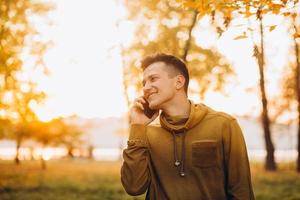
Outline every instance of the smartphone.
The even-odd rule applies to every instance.
[[[153,118],[151,117],[155,114],[156,110],[153,110],[149,108],[149,103],[146,99],[146,103],[143,103],[144,110],[144,114],[149,118]]]

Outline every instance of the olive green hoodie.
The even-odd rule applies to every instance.
[[[192,102],[190,115],[187,121],[182,125],[178,125],[170,124],[162,113],[160,117],[160,122],[161,126],[148,126],[136,124],[131,125],[128,146],[123,153],[124,160],[121,171],[121,181],[127,193],[131,195],[139,195],[147,192],[146,199],[157,200],[254,200],[248,159],[246,147],[241,130],[236,120],[225,113],[217,112],[202,104],[193,104]]]

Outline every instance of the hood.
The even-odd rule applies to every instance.
[[[192,128],[201,122],[202,119],[204,118],[208,111],[208,108],[203,104],[194,104],[191,100],[191,110],[188,119],[185,123],[180,125],[176,125],[169,123],[163,113],[160,116],[160,123],[163,128],[169,131],[180,132],[183,130],[188,130]]]
[[[191,110],[188,118],[186,122],[178,123],[172,123],[174,124],[169,123],[166,116],[165,116],[163,112],[160,116],[160,122],[162,127],[167,130],[172,134],[173,138],[174,163],[174,166],[179,168],[179,174],[182,178],[186,176],[185,171],[185,150],[186,152],[185,145],[185,138],[187,131],[195,126],[200,123],[203,118],[204,118],[208,111],[208,108],[203,104],[195,104],[190,101],[191,105]],[[178,135],[181,139],[181,156],[179,156],[179,154],[176,139]]]

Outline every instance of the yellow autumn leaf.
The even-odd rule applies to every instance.
[[[184,7],[196,9],[198,8],[198,3],[196,2],[190,1],[186,1],[188,2],[184,2],[183,5]]]
[[[270,8],[274,14],[279,14],[281,10],[283,7],[282,5],[278,4],[272,4],[271,3]]]
[[[250,7],[248,3],[246,6],[245,15],[245,17],[249,17],[253,15],[254,14],[250,12]]]
[[[246,12],[244,14],[246,18],[250,17],[256,13]]]
[[[270,26],[269,30],[270,32],[274,30],[275,29],[277,25],[272,25],[274,26]]]
[[[233,39],[234,40],[238,40],[247,38],[247,35],[243,34],[243,35],[238,36]]]
[[[293,37],[294,35],[294,38],[300,38],[300,33],[294,33]]]
[[[197,21],[199,21],[206,13],[198,11],[200,10],[198,8]]]

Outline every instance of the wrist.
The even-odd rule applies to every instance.
[[[132,125],[148,125],[149,123],[149,122],[144,120],[138,119],[130,119],[129,124]]]
[[[140,124],[132,124],[134,125],[130,125],[129,137],[129,141],[138,141],[136,140],[140,141],[145,144],[147,143],[147,138],[146,134],[147,126]]]

